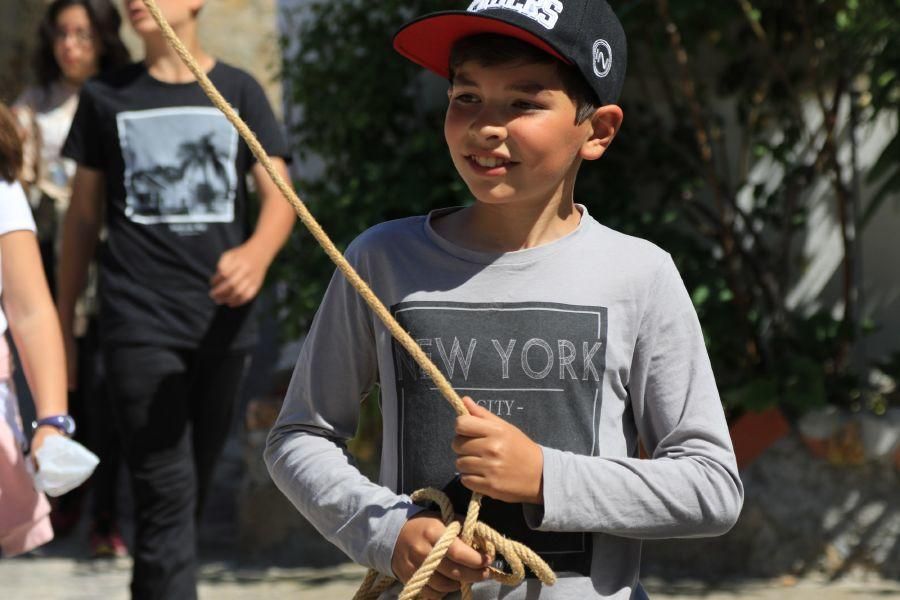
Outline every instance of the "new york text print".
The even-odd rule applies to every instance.
[[[597,455],[597,434],[601,408],[607,337],[607,308],[544,303],[479,304],[440,302],[405,302],[392,307],[395,317],[439,367],[460,395],[466,395],[524,431],[530,438],[541,445],[584,455]],[[398,446],[399,452],[398,489],[406,493],[428,486],[448,489],[458,512],[464,514],[467,492],[458,482],[454,468],[455,456],[450,447],[456,414],[400,345],[394,342],[394,363],[398,402]],[[524,521],[522,507],[485,498],[481,514],[483,520],[511,538],[521,541],[542,555],[554,569],[589,574],[590,565],[590,535],[583,533],[546,533],[531,530]]]

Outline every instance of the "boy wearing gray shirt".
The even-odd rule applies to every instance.
[[[614,138],[624,117],[616,103],[625,73],[626,38],[613,12],[603,0],[513,2],[476,0],[467,10],[438,13],[410,22],[394,38],[399,53],[451,80],[444,135],[454,164],[475,199],[473,205],[380,224],[361,235],[346,251],[351,263],[465,398],[471,415],[456,417],[428,379],[340,275],[333,277],[301,352],[282,412],[269,438],[265,459],[275,483],[319,531],[356,561],[406,582],[445,530],[440,518],[410,501],[409,493],[424,487],[444,488],[461,514],[472,491],[486,495],[480,518],[535,551],[557,572],[557,584],[546,588],[530,578],[512,590],[488,579],[488,558],[456,539],[422,596],[440,599],[469,581],[475,598],[645,598],[639,582],[641,539],[719,535],[729,530],[738,517],[744,494],[696,313],[670,256],[649,242],[617,233],[596,222],[572,195],[581,161],[600,159]],[[345,446],[357,429],[360,399],[378,382],[384,426],[380,482],[369,481],[351,462]],[[640,439],[653,460],[637,458]]]

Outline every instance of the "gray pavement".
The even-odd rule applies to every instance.
[[[126,600],[131,560],[101,561],[78,560],[62,557],[29,557],[0,561],[0,598],[7,600]],[[206,563],[200,570],[200,600],[254,600],[262,598],[344,600],[352,597],[365,573],[361,567],[349,564],[325,569],[254,569],[234,567],[226,563]],[[682,582],[676,584],[653,580],[644,582],[653,600],[684,600],[701,598],[709,600],[851,600],[900,599],[900,582],[884,580],[874,576],[857,573],[836,582],[813,576],[798,580],[788,577],[772,581],[737,582],[712,588],[698,583]]]

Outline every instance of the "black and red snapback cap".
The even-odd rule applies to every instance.
[[[624,82],[627,60],[626,36],[618,19],[606,0],[473,0],[466,10],[442,11],[418,18],[404,25],[394,36],[393,45],[398,52],[415,63],[445,78],[449,77],[449,58],[452,47],[460,39],[474,35],[492,33],[516,38],[533,45],[566,63],[576,66],[603,105],[617,103]]]

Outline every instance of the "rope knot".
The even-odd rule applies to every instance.
[[[403,588],[398,600],[415,600],[427,584],[446,554],[450,546],[457,537],[475,549],[487,554],[492,562],[499,552],[510,566],[510,574],[489,566],[491,578],[506,586],[516,586],[525,579],[525,565],[533,572],[544,585],[554,585],[556,577],[552,570],[540,556],[523,544],[509,539],[487,525],[477,520],[481,498],[480,494],[473,494],[464,523],[460,524],[456,519],[455,512],[448,496],[441,491],[433,488],[425,488],[417,491],[411,496],[414,502],[433,502],[438,506],[446,529],[419,568]],[[393,577],[382,575],[371,569],[353,600],[375,600],[396,581]],[[465,583],[462,587],[462,600],[471,600],[471,588]]]

